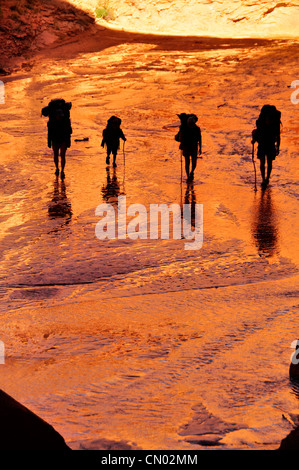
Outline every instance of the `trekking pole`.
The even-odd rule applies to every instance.
[[[181,150],[181,176],[180,185],[181,201],[181,208],[182,206],[182,202],[183,198],[182,193],[182,181],[183,165],[182,160],[183,154],[183,150]]]
[[[123,143],[123,160],[124,164],[123,168],[124,166],[123,171],[123,194],[125,194],[125,140]]]
[[[257,184],[256,169],[254,157],[254,141],[252,141],[252,160],[254,168],[255,176],[255,191],[257,191]]]

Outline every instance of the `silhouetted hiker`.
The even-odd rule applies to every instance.
[[[52,99],[47,106],[42,109],[42,115],[49,117],[48,124],[48,147],[53,149],[54,155],[54,161],[56,168],[55,174],[59,176],[59,153],[60,151],[61,163],[61,178],[65,177],[64,171],[66,150],[71,146],[71,137],[72,131],[70,117],[70,110],[73,103],[67,102],[63,99]]]
[[[266,187],[269,182],[272,169],[272,162],[279,153],[280,147],[281,112],[277,110],[275,106],[271,105],[264,105],[261,110],[258,120],[256,122],[256,129],[253,130],[252,135],[252,144],[258,141],[258,146],[257,157],[260,161],[260,168],[262,179],[262,186]],[[267,158],[267,178],[265,175],[265,162]]]
[[[196,167],[198,155],[201,155],[202,151],[202,146],[201,129],[195,124],[198,120],[197,115],[191,114],[182,113],[178,116],[181,121],[181,125],[178,133],[175,138],[180,144],[180,148],[185,159],[185,169],[188,181],[192,181],[194,177],[194,172]],[[190,170],[190,158],[191,160],[191,173]]]
[[[109,165],[110,163],[110,156],[112,152],[113,158],[113,167],[116,167],[116,158],[117,154],[120,144],[120,137],[125,143],[126,139],[122,130],[120,127],[121,123],[121,119],[115,116],[111,116],[107,121],[107,125],[102,134],[103,138],[101,144],[103,148],[106,144],[107,155],[106,160],[106,164]]]

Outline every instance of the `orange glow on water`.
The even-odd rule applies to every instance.
[[[298,126],[289,90],[298,62],[297,44],[217,44],[169,42],[168,38],[160,43],[124,43],[99,51],[75,53],[70,57],[44,58],[27,73],[20,72],[6,79],[6,105],[1,106],[0,129],[2,183],[1,188],[2,303],[1,338],[6,347],[6,363],[1,372],[1,387],[52,424],[73,448],[85,441],[106,439],[146,449],[203,449],[202,441],[213,441],[222,449],[274,449],[290,430],[290,423],[280,417],[298,413],[298,400],[288,381],[290,345],[297,336],[298,247],[296,226],[298,181],[297,144]],[[184,251],[184,240],[98,240],[95,235],[96,207],[104,201],[115,205],[119,194],[126,195],[128,204],[177,203],[204,204],[204,242],[201,251]],[[251,132],[263,103],[272,102],[282,111],[283,130],[281,152],[274,162],[271,185],[262,193],[257,161],[258,189],[254,192],[254,175],[251,157]],[[47,148],[47,120],[40,117],[41,108],[58,95],[72,102],[72,147],[68,150],[65,181],[55,178],[52,151]],[[177,113],[196,112],[203,135],[203,155],[197,162],[194,182],[187,185],[176,140]],[[102,130],[111,114],[120,115],[127,145],[119,150],[116,169],[106,167],[104,150],[100,147]]]

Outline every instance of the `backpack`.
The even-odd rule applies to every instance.
[[[66,120],[70,120],[70,110],[72,106],[72,102],[67,102],[66,103],[64,99],[52,99],[47,106],[42,109],[42,115],[49,117],[49,121],[51,121],[55,120],[58,116],[62,117]]]
[[[280,138],[281,120],[281,112],[273,105],[267,105],[262,106],[259,117],[256,122],[256,128],[253,132],[253,139],[259,143],[263,143],[266,139],[268,142],[270,138],[273,142]]]
[[[194,114],[190,114],[183,113],[176,115],[180,118],[181,124],[179,130],[179,132],[175,135],[175,139],[177,142],[181,142],[181,133],[187,126],[188,119],[191,118],[195,121],[194,122],[195,124],[198,120],[197,116]]]
[[[103,138],[101,144],[103,148],[106,142],[106,144],[115,142],[117,143],[118,135],[120,128],[121,123],[121,119],[114,115],[107,120],[107,125],[105,129],[103,131]]]
[[[111,127],[113,124],[117,126],[118,127],[120,127],[121,123],[121,119],[113,115],[113,116],[110,117],[107,121],[107,127]]]
[[[51,140],[52,136],[55,132],[55,129],[59,128],[64,130],[65,134],[72,134],[71,122],[70,117],[70,110],[72,106],[72,102],[67,102],[63,99],[59,98],[57,99],[53,99],[49,102],[48,106],[44,107],[41,112],[43,116],[49,117],[48,124],[48,143],[49,149],[51,146]],[[68,142],[68,146],[70,146],[70,142]]]

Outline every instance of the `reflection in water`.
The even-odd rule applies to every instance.
[[[62,218],[66,219],[62,225],[66,225],[71,221],[72,213],[71,205],[67,198],[66,193],[66,189],[65,184],[63,180],[61,180],[57,177],[54,183],[54,187],[53,196],[48,209],[48,214],[51,219]]]
[[[299,398],[299,380],[294,378],[290,378],[291,392],[298,400]]]
[[[252,227],[252,233],[260,256],[265,257],[272,257],[278,250],[278,229],[276,217],[271,195],[271,187],[261,191],[260,198],[254,212],[254,217]]]
[[[105,202],[110,203],[116,202],[117,204],[117,199],[120,194],[122,194],[120,190],[120,186],[117,177],[115,168],[113,168],[113,174],[111,178],[110,173],[110,169],[108,166],[106,169],[106,179],[107,177],[106,185],[103,185],[102,190],[102,195]]]
[[[191,209],[191,227],[194,228],[195,226],[196,205],[196,195],[193,180],[192,182],[188,182],[187,185],[185,193],[184,202],[185,205],[189,205]],[[182,212],[182,217],[183,215],[183,205],[181,208]]]

